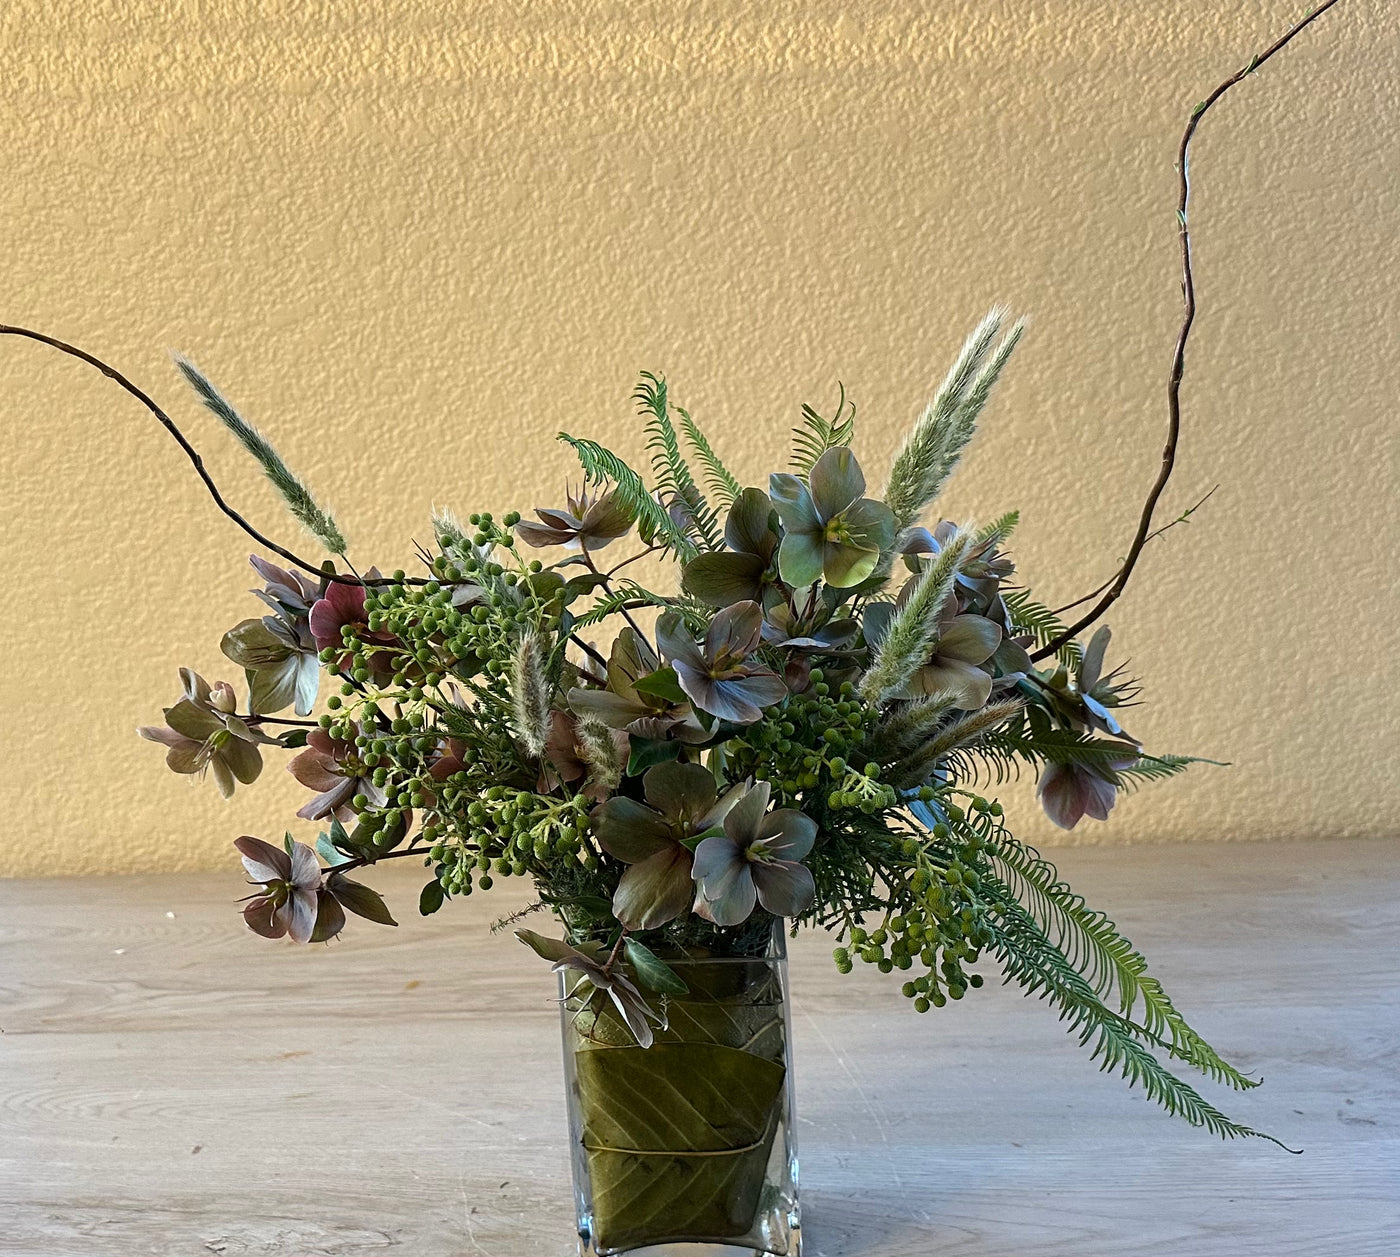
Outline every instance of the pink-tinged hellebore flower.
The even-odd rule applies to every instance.
[[[675,670],[681,691],[702,711],[739,725],[751,724],[762,718],[762,709],[782,701],[788,693],[785,681],[764,666],[745,662],[760,643],[763,612],[757,603],[743,600],[719,611],[708,626],[703,647],[694,640],[678,612],[668,611],[658,619],[656,633],[658,645]]]
[[[297,812],[301,819],[316,820],[334,816],[343,823],[351,822],[357,813],[352,801],[359,794],[363,794],[371,806],[382,806],[387,800],[385,792],[372,781],[373,770],[362,763],[353,742],[332,737],[328,730],[312,729],[307,737],[307,747],[289,763],[288,770],[303,785],[316,792],[315,797]]]
[[[610,855],[628,865],[613,897],[614,916],[629,930],[654,930],[686,912],[694,898],[691,851],[685,841],[720,825],[743,791],[736,786],[719,799],[714,775],[701,765],[671,762],[654,765],[642,778],[646,805],[622,795],[612,796],[593,812],[596,840]]]
[[[365,603],[366,590],[363,585],[334,582],[329,584],[324,596],[312,606],[309,616],[309,628],[318,649],[333,648],[339,650],[344,646],[344,627],[351,627],[356,638],[369,644],[389,645],[398,641],[391,633],[369,630]],[[377,679],[386,679],[393,674],[393,663],[378,651],[369,653],[370,669]],[[337,659],[341,667],[345,667],[350,655],[346,652]],[[377,569],[370,569],[366,578],[378,578]]]
[[[806,483],[789,473],[775,473],[770,476],[770,495],[782,521],[784,533],[777,557],[781,578],[791,586],[808,586],[821,579],[833,587],[846,588],[859,584],[873,573],[881,553],[894,543],[894,517],[888,506],[863,496],[866,479],[849,448],[837,447],[825,451],[811,468]]]
[[[593,989],[575,1013],[575,1019],[591,1005],[594,995],[601,994],[611,1000],[620,1018],[642,1048],[649,1048],[654,1041],[654,1034],[649,1023],[666,1024],[648,1005],[637,986],[621,972],[563,941],[544,937],[531,930],[515,930],[516,937],[545,959],[551,962],[555,973],[574,971],[581,976],[565,997],[566,1001],[577,998],[583,985],[588,983]]]
[[[711,606],[722,607],[741,601],[760,601],[765,587],[772,585],[772,561],[780,539],[773,525],[774,509],[771,500],[760,489],[748,488],[743,490],[730,509],[724,530],[728,551],[705,552],[684,566],[682,577],[683,586],[688,593]]]
[[[694,852],[693,875],[698,887],[695,911],[723,928],[738,925],[749,917],[757,903],[775,916],[796,917],[809,909],[816,895],[812,872],[800,862],[810,851],[816,838],[816,823],[798,810],[782,809],[767,813],[771,789],[769,782],[759,782],[734,804],[724,819],[724,835],[705,838]]]
[[[262,761],[257,743],[265,740],[240,719],[215,704],[226,704],[231,688],[224,683],[212,689],[201,676],[187,669],[180,669],[184,695],[173,707],[164,710],[166,726],[142,726],[138,731],[141,737],[167,746],[167,766],[177,773],[203,775],[206,770],[211,772],[223,798],[231,797],[237,782],[250,785],[261,773]]]
[[[568,693],[569,708],[580,717],[591,717],[610,727],[642,738],[693,743],[706,741],[708,735],[696,716],[684,693],[668,695],[649,683],[661,667],[661,662],[643,639],[629,626],[621,629],[612,646],[607,667],[606,688],[574,687]],[[639,681],[648,688],[638,688]]]
[[[1102,769],[1095,765],[1050,763],[1045,766],[1037,787],[1037,794],[1046,816],[1059,827],[1070,831],[1085,815],[1104,822],[1116,802],[1117,784],[1114,775],[1116,769],[1130,766],[1138,758],[1136,753],[1125,756]],[[1124,744],[1126,753],[1135,749]]]
[[[252,884],[261,885],[261,891],[249,899],[242,913],[250,929],[264,937],[275,939],[289,935],[297,943],[324,941],[339,933],[345,922],[344,912],[334,896],[323,889],[321,872],[313,849],[288,837],[286,851],[254,837],[244,836],[234,841]]]
[[[541,522],[525,521],[516,525],[516,535],[530,546],[540,548],[557,545],[578,546],[587,552],[599,551],[630,531],[633,521],[631,512],[625,508],[614,492],[607,492],[591,500],[585,491],[576,498],[568,493],[566,510],[535,508],[535,513]]]

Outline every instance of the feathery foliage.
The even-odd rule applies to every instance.
[[[1062,635],[1066,626],[1049,608],[1033,599],[1027,589],[1003,590],[1003,598],[1012,628],[1034,637],[1036,646],[1042,646]],[[1069,640],[1056,652],[1056,659],[1067,668],[1075,668],[1082,657],[1082,648],[1077,641]]]
[[[926,662],[938,634],[939,616],[950,593],[969,544],[969,533],[961,531],[946,544],[920,576],[908,601],[894,613],[869,667],[860,682],[860,693],[867,702],[878,707],[904,690],[918,668]]]
[[[187,359],[177,356],[174,361],[184,377],[205,404],[258,462],[292,513],[331,553],[343,556],[348,545],[332,516],[316,503],[310,492],[290,470],[275,449],[255,427],[242,418],[204,375]]]
[[[1007,542],[1019,523],[1020,515],[1018,509],[1008,512],[991,523],[979,529],[976,534],[976,543],[992,541],[998,546],[1003,545]]]
[[[937,496],[974,433],[976,421],[1000,373],[1023,331],[1023,320],[1016,323],[993,351],[1007,312],[998,306],[988,313],[971,334],[944,381],[906,439],[891,465],[884,500],[894,513],[898,530],[908,527]]]
[[[793,428],[793,451],[791,465],[796,474],[806,476],[817,461],[828,449],[850,445],[854,438],[856,410],[855,403],[847,400],[844,385],[839,385],[840,393],[837,410],[831,420],[824,419],[811,405],[803,404],[801,424]]]
[[[1141,1040],[1158,1043],[1158,1037],[1107,1007],[1060,949],[1041,930],[1033,917],[1008,893],[997,895],[994,879],[986,879],[982,886],[992,897],[992,952],[998,957],[1008,980],[1014,980],[1029,993],[1049,1000],[1083,1046],[1092,1044],[1091,1055],[1105,1072],[1118,1072],[1132,1085],[1141,1085],[1146,1095],[1169,1112],[1224,1138],[1257,1137],[1286,1147],[1271,1136],[1234,1122],[1159,1063]]]
[[[587,483],[593,485],[611,483],[621,502],[636,518],[640,535],[647,544],[655,544],[674,553],[684,563],[696,557],[699,548],[675,523],[648,490],[638,474],[618,456],[596,442],[561,432],[556,437],[571,446],[578,457]]]
[[[958,698],[955,693],[943,693],[914,700],[892,708],[876,727],[871,744],[872,753],[886,763],[893,763],[913,752],[933,737]]]
[[[1226,1062],[1186,1022],[1155,978],[1147,973],[1147,962],[1102,911],[1094,910],[1061,879],[1055,866],[1034,849],[998,827],[987,844],[1000,875],[1041,928],[1100,999],[1116,998],[1120,1015],[1131,1019],[1140,1004],[1142,1027],[1155,1038],[1169,1040],[1171,1053],[1215,1080],[1243,1091],[1259,1084]]]
[[[698,426],[687,411],[677,406],[675,409],[688,442],[703,466],[711,492],[717,503],[726,508],[730,507],[742,491],[742,487],[719,458]]]
[[[645,428],[657,493],[664,505],[675,499],[683,504],[696,531],[708,550],[721,549],[722,543],[715,510],[708,506],[680,449],[677,433],[669,412],[668,393],[665,379],[644,371],[633,397],[641,413],[649,416]]]

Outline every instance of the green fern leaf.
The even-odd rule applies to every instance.
[[[699,549],[650,493],[639,475],[619,457],[596,442],[561,432],[556,437],[576,450],[587,484],[599,485],[611,482],[621,502],[636,517],[640,535],[645,542],[674,552],[683,563],[695,558]]]
[[[801,409],[802,417],[801,423],[793,429],[793,451],[791,466],[796,474],[806,476],[816,462],[828,449],[850,445],[854,438],[856,410],[854,402],[848,402],[843,385],[838,385],[840,392],[837,409],[832,419],[826,420],[810,405],[804,404]]]
[[[730,507],[742,492],[742,487],[715,453],[699,427],[694,422],[689,413],[680,407],[676,407],[684,433],[696,456],[704,466],[707,480],[712,494],[720,505],[726,508]]]
[[[1038,647],[1061,635],[1066,627],[1047,607],[1031,598],[1028,590],[1017,589],[1004,592],[1003,597],[1011,626],[1021,633],[1033,636]],[[1076,669],[1082,656],[1082,648],[1077,641],[1069,640],[1057,651],[1056,658],[1063,665],[1072,670]]]
[[[706,502],[680,449],[677,434],[669,412],[668,393],[665,379],[644,371],[633,398],[638,404],[639,412],[649,416],[645,429],[657,491],[663,503],[676,500],[683,504],[694,529],[707,549],[718,550],[722,544],[715,512]]]

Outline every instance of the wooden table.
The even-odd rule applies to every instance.
[[[557,1025],[546,968],[508,935],[487,932],[511,895],[478,896],[423,922],[412,908],[415,871],[385,868],[378,879],[406,924],[393,931],[357,923],[332,947],[298,949],[253,938],[237,919],[238,874],[0,883],[0,1253],[30,1257],[405,1254],[415,1257],[564,1257],[573,1250]],[[872,969],[836,975],[825,937],[807,935],[794,946],[795,1036],[807,1257],[991,1257],[1245,1254],[1396,1257],[1400,1243],[1400,841],[1062,850],[1060,867],[1141,946],[1198,1027],[1267,1085],[1243,1097],[1203,1083],[1226,1111],[1307,1151],[1295,1158],[1262,1141],[1225,1144],[1166,1116],[1090,1064],[1043,1006],[994,986],[922,1018]]]

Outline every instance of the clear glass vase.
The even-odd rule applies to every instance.
[[[801,1250],[786,948],[781,929],[775,929],[766,954],[754,957],[664,957],[689,988],[686,994],[652,1002],[667,1020],[650,1049],[640,1048],[600,994],[570,996],[578,974],[560,974],[564,1064],[580,1257],[797,1257]]]

